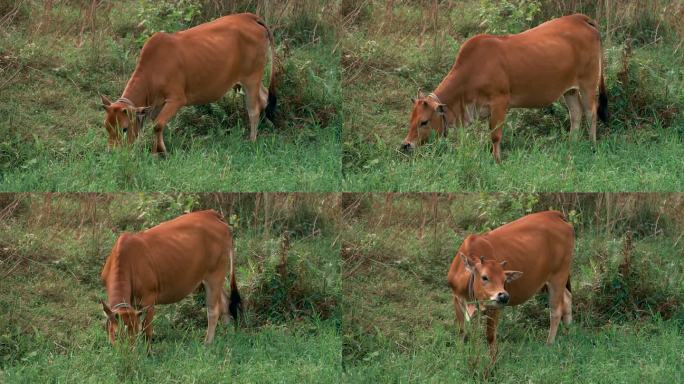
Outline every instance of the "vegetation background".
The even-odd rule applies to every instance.
[[[0,383],[89,382],[107,383],[214,382],[338,382],[341,370],[341,314],[338,303],[341,293],[339,245],[338,238],[341,194],[163,194],[0,194]],[[197,292],[177,304],[159,306],[155,318],[155,335],[149,355],[141,341],[135,349],[110,346],[104,328],[104,317],[98,300],[107,298],[100,280],[101,269],[118,235],[125,231],[139,231],[187,212],[208,208],[219,210],[231,225],[236,243],[237,281],[245,306],[245,321],[236,329],[219,323],[215,342],[207,348],[202,344],[207,325],[204,292]]]
[[[340,147],[341,125],[340,59],[336,49],[337,36],[331,9],[336,4],[315,0],[290,0],[274,2],[258,0],[221,1],[213,0],[133,0],[111,1],[16,0],[0,2],[0,191],[338,191],[341,177]],[[261,121],[256,144],[247,140],[248,121],[242,94],[230,90],[218,103],[183,108],[173,119],[164,133],[170,156],[162,160],[150,155],[152,132],[149,124],[134,147],[107,152],[100,93],[114,99],[121,95],[146,39],[157,31],[176,32],[228,14],[246,11],[261,15],[273,31],[282,72],[278,79],[279,110],[275,126],[266,120]]]
[[[570,0],[425,0],[351,1],[342,1],[343,26],[345,33],[342,37],[343,97],[345,124],[343,135],[343,187],[345,191],[475,191],[616,191],[681,191],[684,187],[684,90],[684,4],[677,0],[616,0],[594,1]],[[411,155],[400,153],[399,147],[408,130],[411,101],[418,89],[431,92],[449,71],[463,42],[479,33],[503,34],[520,32],[553,18],[578,12],[584,13],[597,20],[601,30],[605,60],[605,71],[611,117],[609,126],[598,125],[598,146],[593,147],[584,128],[578,142],[570,142],[568,133],[570,124],[566,106],[560,101],[545,109],[513,110],[508,113],[502,144],[502,164],[497,166],[492,158],[488,126],[485,121],[453,132],[447,140],[433,139]]]
[[[684,374],[684,218],[684,194],[481,194],[436,194],[345,194],[343,203],[342,266],[343,292],[343,374],[348,382],[394,382],[601,383],[680,382]],[[545,345],[549,326],[548,295],[544,293],[522,305],[505,309],[498,327],[499,357],[494,367],[490,364],[482,322],[473,321],[469,326],[469,341],[464,344],[456,334],[451,291],[445,282],[448,268],[461,241],[469,234],[487,231],[529,213],[552,208],[563,211],[576,230],[576,244],[572,268],[573,308],[574,323],[569,327],[561,326],[554,345]]]

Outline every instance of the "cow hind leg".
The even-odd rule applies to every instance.
[[[221,285],[222,281],[217,282],[215,281],[203,281],[206,294],[206,300],[208,320],[208,325],[205,340],[205,344],[210,344],[213,340],[217,323],[222,311],[221,307],[222,301],[221,297],[223,290]]]
[[[563,311],[562,320],[565,325],[568,325],[572,323],[572,296],[571,292],[567,289],[564,289],[564,306]]]
[[[571,136],[573,139],[575,138],[579,128],[581,127],[581,121],[583,114],[579,93],[577,89],[572,89],[567,91],[564,95],[564,99],[569,111],[571,125],[570,130]]]
[[[556,279],[547,284],[549,292],[550,312],[550,327],[547,342],[548,344],[552,344],[555,339],[560,321],[564,313],[565,301],[565,290],[564,282],[555,281]]]
[[[221,312],[222,320],[224,324],[228,324],[230,315],[229,314],[229,303],[228,296],[225,290],[226,289],[222,289],[221,296]]]
[[[596,143],[597,107],[596,93],[596,89],[592,87],[581,86],[580,91],[580,99],[584,110],[584,114],[588,124],[589,128],[589,133],[593,143]]]
[[[257,135],[257,129],[262,111],[265,105],[268,93],[261,83],[261,77],[257,79],[252,79],[244,83],[245,86],[246,104],[248,112],[250,127],[250,140],[255,142]]]

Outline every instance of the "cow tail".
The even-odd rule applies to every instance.
[[[566,284],[566,288],[568,291],[568,292],[572,293],[570,277],[570,275],[568,275],[568,278]]]
[[[600,42],[599,44],[599,59],[600,57],[599,66],[599,103],[597,113],[598,116],[601,121],[607,125],[609,117],[608,106],[608,99],[604,79],[604,63],[602,50]]]
[[[231,316],[235,321],[236,327],[237,327],[238,316],[242,310],[242,302],[237,286],[235,276],[235,257],[234,246],[231,241],[231,246],[229,250],[230,266],[230,296],[228,308]]]
[[[273,122],[275,117],[277,104],[276,87],[276,74],[278,67],[276,60],[275,44],[273,35],[271,31],[261,19],[257,19],[257,23],[264,27],[267,32],[269,41],[271,58],[269,83],[267,104],[265,110],[265,114],[268,119]]]

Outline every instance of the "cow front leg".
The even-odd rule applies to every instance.
[[[497,309],[488,309],[486,312],[487,321],[486,324],[486,334],[491,360],[494,361],[496,360],[497,351],[496,340],[496,335],[498,323],[499,315],[500,311]]]
[[[147,342],[151,344],[153,333],[152,319],[154,318],[155,310],[154,306],[150,306],[146,311],[145,316],[143,322],[143,331]]]
[[[503,126],[508,106],[507,100],[500,100],[490,105],[490,116],[489,123],[493,148],[492,149],[493,157],[497,163],[501,163],[500,150],[500,144],[503,133]]]
[[[163,138],[163,131],[168,121],[175,115],[179,108],[185,104],[184,101],[167,101],[159,113],[155,121],[154,130],[154,138],[152,150],[153,155],[159,153],[164,154],[166,150]]]
[[[457,329],[458,334],[464,342],[467,340],[467,334],[465,331],[465,325],[463,307],[459,298],[455,294],[453,297],[454,310]]]

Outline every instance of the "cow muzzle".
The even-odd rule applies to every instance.
[[[414,145],[413,144],[409,142],[405,142],[400,146],[400,150],[404,153],[410,153],[414,149]]]
[[[502,291],[497,294],[494,300],[495,301],[497,305],[502,306],[507,305],[510,299],[510,297],[508,293],[504,291]]]

